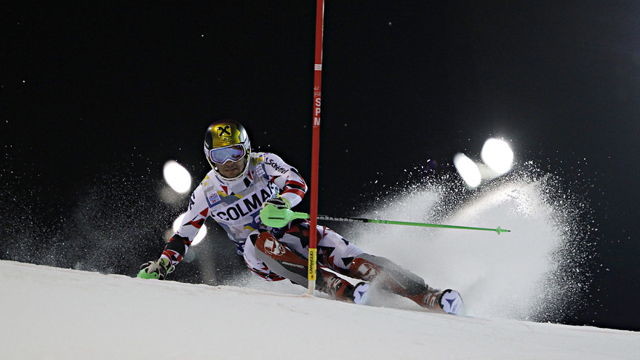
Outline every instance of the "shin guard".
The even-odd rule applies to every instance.
[[[409,271],[402,268],[388,259],[364,253],[360,255],[353,260],[349,266],[349,276],[369,281],[375,281],[382,289],[410,299],[425,308],[433,310],[442,310],[442,306],[440,300],[442,292],[427,285],[421,277]]]

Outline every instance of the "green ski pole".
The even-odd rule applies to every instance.
[[[511,232],[511,230],[499,228],[488,228],[437,224],[401,221],[383,220],[349,217],[334,217],[322,215],[318,215],[318,220],[345,222],[355,222],[368,223],[389,224],[411,226],[468,230],[489,231],[496,232],[498,235],[504,232]],[[286,226],[291,221],[295,219],[309,219],[309,214],[301,212],[295,212],[289,209],[280,209],[268,203],[261,211],[260,216],[261,220],[265,225],[278,228]]]

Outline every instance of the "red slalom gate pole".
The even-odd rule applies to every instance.
[[[312,295],[315,289],[317,265],[317,231],[316,231],[318,212],[318,194],[319,172],[319,162],[321,97],[322,62],[324,15],[324,0],[316,0],[316,16],[314,70],[313,106],[312,125],[312,151],[311,174],[311,187],[310,222],[308,257],[308,292]]]

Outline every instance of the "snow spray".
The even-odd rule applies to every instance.
[[[355,225],[343,232],[366,252],[386,257],[424,278],[428,285],[438,288],[452,288],[460,291],[465,301],[465,312],[471,316],[541,321],[557,321],[578,308],[590,281],[585,264],[591,255],[588,244],[581,239],[591,228],[585,225],[584,215],[589,212],[587,204],[576,195],[561,191],[559,180],[530,169],[517,172],[463,197],[460,191],[452,191],[451,178],[434,180],[398,194],[383,196],[362,217],[398,219],[410,221],[437,222],[475,226],[492,226],[503,225],[513,231],[497,237],[495,233],[432,229],[370,224]],[[412,302],[389,294],[375,305],[416,308]]]

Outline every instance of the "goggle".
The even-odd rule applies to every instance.
[[[242,159],[246,154],[244,146],[240,144],[221,148],[211,149],[209,153],[210,160],[215,163],[222,164],[228,161],[236,162]]]

